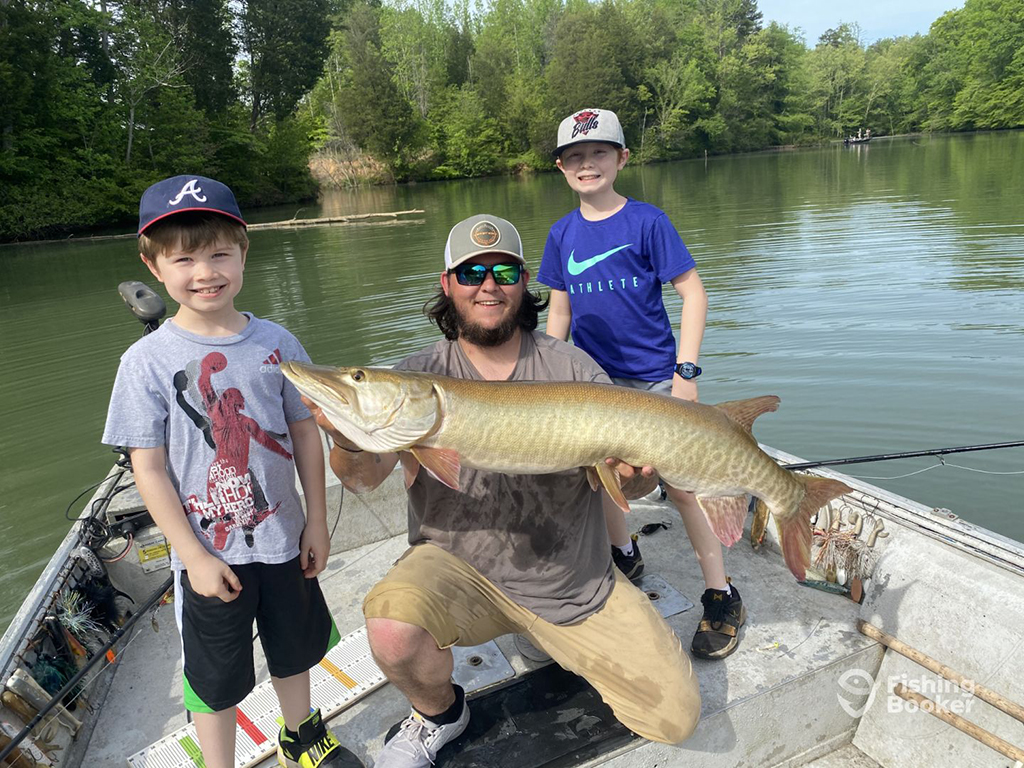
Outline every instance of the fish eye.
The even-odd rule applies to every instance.
[[[352,375],[353,380],[357,382],[364,380],[366,374],[361,370],[356,370]]]

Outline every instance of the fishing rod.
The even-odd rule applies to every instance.
[[[998,449],[1024,446],[1024,440],[1018,441],[934,449],[928,450],[883,454],[800,463],[782,464],[782,468],[790,470],[797,470],[821,467],[863,463],[927,456],[939,456],[949,454]]]
[[[125,621],[124,625],[118,629],[104,647],[98,650],[74,676],[50,700],[26,726],[4,747],[0,751],[0,765],[3,765],[6,757],[11,754],[39,722],[60,702],[64,699],[99,661],[106,659],[106,655],[128,630],[160,600],[173,584],[173,577],[168,577],[164,583],[154,591],[140,609]]]

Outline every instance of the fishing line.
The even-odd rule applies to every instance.
[[[868,476],[851,474],[848,476],[860,479],[883,480],[890,480],[901,479],[913,476],[944,466],[943,464],[935,464],[913,472],[895,476]]]
[[[850,477],[861,479],[886,480],[900,479],[923,473],[941,467],[949,467],[983,474],[1003,476],[1019,475],[1024,474],[1024,470],[1003,472],[986,470],[958,465],[942,461],[940,463],[926,467],[916,471],[901,475],[889,477],[875,476],[867,476],[850,474]]]
[[[1005,476],[1012,475],[1017,475],[1024,474],[1024,470],[1004,472],[993,471],[985,470],[946,463],[945,465],[948,466],[964,470],[984,474]]]

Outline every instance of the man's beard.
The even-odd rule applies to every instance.
[[[509,312],[499,325],[492,328],[487,328],[466,319],[459,311],[457,307],[453,305],[458,337],[474,345],[482,347],[493,347],[498,346],[512,339],[519,328],[525,303],[521,296],[519,304]]]

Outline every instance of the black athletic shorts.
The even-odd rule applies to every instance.
[[[230,708],[243,700],[255,687],[253,647],[253,620],[256,624],[271,676],[285,679],[314,667],[340,639],[317,580],[304,578],[297,558],[282,564],[256,563],[230,566],[242,584],[240,595],[231,602],[199,595],[190,586],[187,571],[179,571],[174,579],[177,621],[182,641],[185,707],[192,712],[215,712]]]

